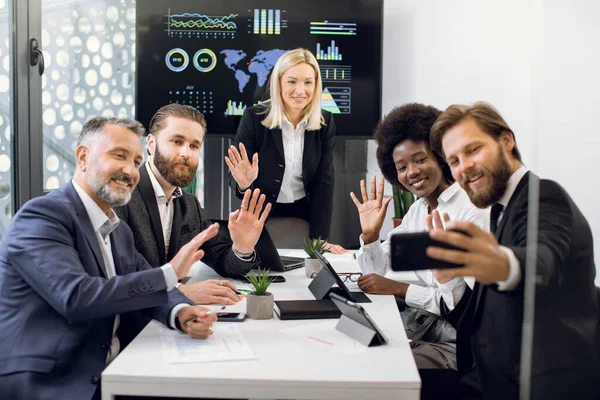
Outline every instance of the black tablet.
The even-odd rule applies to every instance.
[[[338,288],[330,288],[331,284],[322,292],[324,298],[328,288],[330,292],[334,292],[338,291],[340,295],[341,295],[349,300],[360,303],[370,303],[371,301],[365,293],[361,292],[351,292],[346,285],[341,279],[335,270],[324,256],[315,250],[315,254],[320,261],[323,265],[323,269],[325,269],[334,281]],[[317,281],[316,277],[313,282]]]
[[[334,303],[343,315],[362,325],[375,331],[379,344],[385,344],[389,341],[364,309],[363,307],[334,293],[330,293],[329,296]]]

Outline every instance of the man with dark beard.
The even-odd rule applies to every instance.
[[[153,267],[159,267],[199,232],[210,226],[211,222],[195,196],[185,192],[181,188],[188,185],[195,176],[199,162],[201,147],[205,136],[206,122],[203,115],[193,107],[177,104],[170,104],[160,108],[150,121],[147,149],[149,160],[140,167],[140,182],[127,205],[114,210],[133,230],[137,249]],[[252,193],[248,189],[243,199],[241,208],[230,214],[228,226],[232,241],[220,236],[207,241],[202,248],[205,252],[203,261],[223,277],[240,277],[257,266],[259,259],[254,249],[272,205],[265,205],[265,198],[258,189]],[[189,298],[198,304],[233,304],[240,299],[233,284],[225,280],[206,280],[201,282],[180,285],[179,289]]]
[[[114,359],[123,347],[122,335],[127,335],[127,315],[142,312],[172,328],[182,329],[193,338],[205,339],[212,333],[211,326],[217,316],[208,314],[208,309],[189,305],[190,301],[175,288],[178,279],[187,275],[192,264],[203,256],[203,251],[197,248],[219,231],[216,224],[196,236],[161,268],[152,268],[136,250],[131,230],[119,220],[111,208],[126,203],[139,179],[138,168],[142,160],[142,148],[139,136],[145,131],[138,121],[112,118],[94,118],[84,125],[78,139],[76,153],[76,170],[72,180],[61,188],[27,202],[13,218],[4,236],[0,250],[0,398],[15,400],[44,399],[87,400],[100,397],[100,376],[105,366]]]
[[[474,204],[479,207],[492,207],[489,233],[468,222],[451,222],[446,225],[447,231],[431,231],[431,237],[466,250],[460,252],[431,246],[426,252],[431,258],[462,264],[460,268],[436,271],[436,277],[441,283],[458,276],[473,276],[477,282],[470,297],[466,296],[446,317],[458,325],[457,352],[462,394],[469,398],[516,399],[519,395],[519,381],[526,259],[528,231],[528,211],[539,212],[535,266],[536,270],[536,289],[531,374],[531,399],[590,399],[598,397],[598,344],[596,340],[599,308],[594,282],[595,272],[592,235],[587,221],[565,190],[555,182],[538,178],[523,165],[513,132],[495,109],[488,104],[479,102],[471,106],[451,105],[435,122],[431,131],[431,146],[445,157],[455,178],[465,190]],[[539,189],[539,203],[529,204],[529,187],[534,185]]]

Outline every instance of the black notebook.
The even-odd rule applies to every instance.
[[[324,299],[320,300],[301,300],[275,301],[275,311],[281,320],[306,319],[328,319],[339,318],[341,314],[340,310],[335,305],[331,299]]]

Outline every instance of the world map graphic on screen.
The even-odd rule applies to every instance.
[[[269,50],[258,50],[248,63],[242,61],[247,58],[247,54],[242,50],[225,49],[219,53],[223,55],[225,65],[234,72],[235,78],[238,82],[239,93],[243,93],[244,89],[250,80],[251,74],[255,74],[259,86],[263,87],[267,81],[270,73],[276,62],[282,54],[288,50],[275,49]]]

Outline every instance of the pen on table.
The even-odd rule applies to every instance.
[[[220,309],[216,310],[211,310],[207,311],[205,315],[209,315],[217,313],[225,309],[226,307],[227,306],[222,306]],[[195,317],[185,321],[183,324],[185,326],[193,322],[197,322],[197,317]]]

